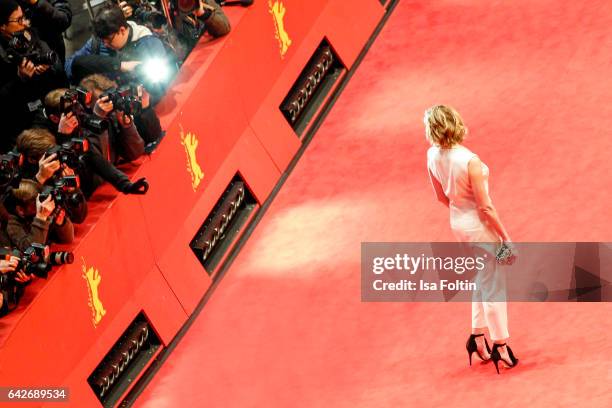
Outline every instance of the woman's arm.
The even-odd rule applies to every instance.
[[[478,205],[478,209],[493,228],[500,238],[504,241],[510,241],[510,238],[500,219],[485,188],[484,180],[485,180],[482,170],[482,163],[478,157],[473,157],[468,164],[468,172],[469,178],[477,205]]]
[[[439,180],[432,174],[431,170],[428,170],[430,181],[433,187],[438,200],[442,203],[447,207],[449,207],[449,200],[448,198],[445,194],[442,186]]]

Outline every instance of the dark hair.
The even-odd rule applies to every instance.
[[[98,38],[103,39],[108,37],[118,32],[121,27],[129,27],[122,10],[116,5],[112,3],[106,3],[97,14],[93,22],[94,33]]]
[[[0,0],[0,25],[8,24],[6,23],[12,13],[16,11],[19,5],[15,0]]]

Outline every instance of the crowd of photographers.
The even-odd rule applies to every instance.
[[[121,162],[130,162],[152,151],[163,136],[159,120],[153,109],[190,50],[205,32],[212,37],[224,36],[231,29],[218,0],[172,0],[163,6],[143,0],[109,1],[99,8],[92,23],[93,35],[79,50],[67,57],[62,33],[71,25],[72,11],[68,0],[0,0],[0,172],[0,317],[15,307],[25,287],[33,277],[46,277],[51,266],[73,261],[70,252],[49,252],[49,243],[71,243],[74,238],[74,224],[82,223],[87,215],[87,200],[102,183],[107,182],[123,194],[145,194],[150,186],[145,178],[133,181],[116,166]]]

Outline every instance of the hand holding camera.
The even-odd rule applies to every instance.
[[[120,67],[121,72],[127,73],[129,72],[133,72],[141,63],[142,65],[142,61],[122,61]]]
[[[36,72],[36,65],[30,61],[28,59],[24,58],[21,63],[18,67],[18,75],[22,80],[30,79],[33,77]]]
[[[72,112],[62,113],[60,117],[60,121],[58,127],[58,133],[66,135],[71,135],[74,131],[74,130],[78,128],[79,124],[77,116]]]
[[[18,75],[22,80],[30,79],[35,75],[40,75],[47,71],[51,66],[58,62],[58,56],[55,52],[42,49],[39,42],[29,29],[14,32],[10,39],[6,50],[8,59],[18,66]]]
[[[39,193],[36,200],[36,218],[41,219],[39,220],[46,221],[52,215],[55,209],[55,203],[51,195],[47,196],[41,203],[41,198]]]
[[[15,271],[19,263],[19,259],[15,256],[10,256],[9,259],[1,259],[0,262],[0,274],[4,274]]]
[[[23,284],[28,282],[32,279],[33,275],[28,275],[22,270],[16,271],[18,267],[24,268],[20,265],[21,259],[13,255],[9,255],[6,259],[0,259],[0,276],[3,275],[11,274],[13,281]],[[1,286],[5,285],[3,277]]]
[[[20,265],[21,259],[13,255],[9,255],[8,259],[0,259],[0,274],[5,275],[5,274],[14,273],[13,279],[17,282],[22,284],[27,282],[31,280],[33,275],[27,275],[23,270],[15,271]]]
[[[29,275],[22,271],[17,271],[14,278],[15,281],[23,284],[28,282],[32,280],[36,275],[31,274]]]
[[[118,118],[123,125],[131,125],[131,115],[136,115],[140,114],[143,108],[142,101],[142,91],[141,86],[128,85],[117,88],[112,88],[103,93],[98,101],[109,101],[111,110],[114,109],[117,111],[130,116],[130,118],[122,118],[118,116]]]
[[[100,98],[96,101],[96,105],[94,109],[94,112],[99,114],[99,116],[103,117],[107,117],[109,113],[113,111],[114,107],[113,102],[109,97],[105,95]]]
[[[41,184],[45,184],[47,180],[51,178],[60,167],[60,163],[57,159],[57,154],[54,153],[48,156],[45,153],[42,157],[39,162],[39,170],[35,177],[37,181]]]
[[[54,218],[54,223],[58,226],[63,226],[66,219],[66,212],[62,207],[56,214]]]
[[[125,1],[120,1],[119,3],[119,7],[120,7],[126,19],[130,18],[133,14],[133,7]]]
[[[50,65],[45,64],[43,65],[36,65],[35,70],[35,74],[40,75],[47,71],[50,67]]]
[[[199,0],[197,6],[197,7],[193,12],[195,16],[200,17],[204,17],[205,20],[209,18],[215,10],[214,6],[207,4],[205,0]]]

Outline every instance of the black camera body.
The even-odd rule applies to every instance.
[[[107,96],[112,103],[115,110],[123,112],[128,115],[139,115],[142,111],[142,103],[138,91],[138,87],[134,85],[126,85],[118,88],[112,88],[103,93],[101,97]]]
[[[23,161],[23,156],[15,150],[12,150],[7,153],[0,155],[0,186],[5,186],[12,185],[15,180],[19,180],[19,172],[21,165]]]
[[[50,196],[51,196],[57,208],[65,208],[74,204],[75,200],[79,200],[76,203],[80,202],[80,194],[76,191],[80,185],[78,176],[74,175],[74,176],[53,177],[51,185],[45,185],[39,195],[39,199],[41,202],[45,200]]]
[[[51,268],[51,266],[47,261],[49,254],[49,247],[46,245],[36,243],[32,243],[23,253],[20,261],[16,269],[18,271],[22,269],[27,276],[33,274],[36,276],[46,279]]]
[[[67,264],[71,264],[75,261],[73,253],[68,251],[50,252],[47,245],[36,243],[32,243],[26,250],[22,252],[17,249],[9,248],[4,247],[0,248],[0,259],[5,260],[9,260],[12,255],[20,259],[14,272],[4,274],[0,274],[0,288],[4,289],[11,285],[15,284],[15,276],[17,272],[22,271],[28,276],[33,274],[38,277],[47,278],[52,266]]]
[[[160,11],[155,8],[152,4],[145,0],[128,0],[127,4],[133,8],[133,18],[137,23],[150,26],[155,29],[160,29],[167,24],[166,16]]]
[[[90,114],[85,110],[92,107],[92,93],[79,87],[73,89],[68,89],[63,96],[60,97],[60,113],[66,114],[71,113],[78,118],[80,130],[85,129],[98,135],[108,129],[108,124],[107,120],[97,117],[96,115]]]
[[[58,54],[53,51],[44,51],[39,48],[39,43],[28,30],[25,30],[13,33],[6,49],[9,59],[15,63],[20,64],[23,59],[27,59],[36,65],[55,65],[59,60]]]
[[[64,164],[73,169],[81,167],[83,163],[82,159],[84,154],[89,150],[89,143],[87,139],[83,138],[71,138],[70,140],[60,145],[57,145],[49,149],[46,153],[47,157],[53,154],[57,154],[57,160],[62,164]]]
[[[47,261],[49,254],[49,247],[45,245],[36,243],[32,243],[23,253],[17,249],[7,248],[0,248],[0,259],[9,260],[12,255],[20,259],[14,273],[5,274],[2,286],[4,286],[14,280],[14,274],[17,272],[22,271],[27,275],[31,275],[33,274],[38,277],[47,278],[51,266]]]

